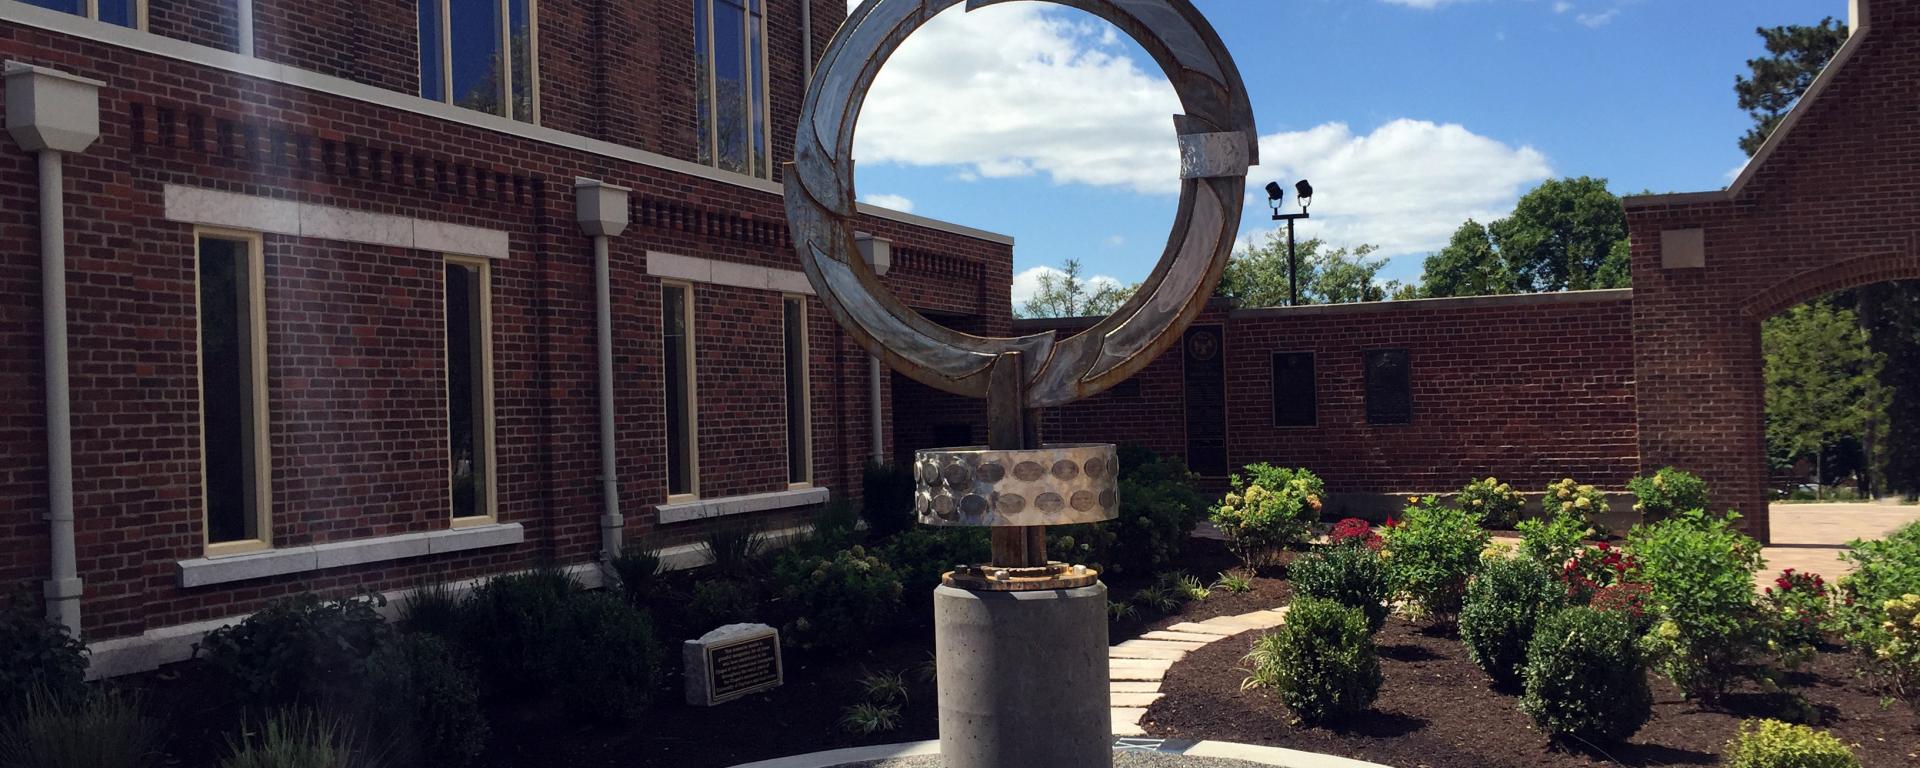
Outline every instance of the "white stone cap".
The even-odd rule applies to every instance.
[[[770,635],[777,634],[771,626],[760,623],[737,623],[720,626],[702,635],[698,638],[684,641],[688,645],[710,644],[714,641],[742,636],[765,634]]]

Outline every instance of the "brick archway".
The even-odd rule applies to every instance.
[[[1713,487],[1713,505],[1740,510],[1751,533],[1765,541],[1770,537],[1764,451],[1764,393],[1759,329],[1763,319],[1821,294],[1889,280],[1920,279],[1920,185],[1913,181],[1920,157],[1920,91],[1920,0],[1856,0],[1852,36],[1730,188],[1716,192],[1629,197],[1626,202],[1633,255],[1634,329],[1637,424],[1642,471],[1672,464],[1698,473]]]

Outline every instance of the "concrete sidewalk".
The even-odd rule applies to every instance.
[[[1838,558],[1849,540],[1881,538],[1903,525],[1920,519],[1920,506],[1860,503],[1817,503],[1773,504],[1770,508],[1773,543],[1762,550],[1768,567],[1755,577],[1758,585],[1769,586],[1777,574],[1786,568],[1817,573],[1831,581],[1851,570],[1850,564]]]

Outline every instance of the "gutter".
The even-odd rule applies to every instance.
[[[81,596],[84,588],[77,569],[71,450],[72,446],[67,331],[63,153],[80,153],[92,145],[99,135],[99,89],[103,83],[55,70],[9,61],[4,68],[7,130],[22,148],[37,155],[39,179],[46,426],[48,453],[48,509],[45,517],[50,527],[50,576],[44,585],[48,620],[60,624],[76,638],[81,632]]]
[[[624,519],[620,512],[614,408],[610,268],[610,238],[621,234],[630,223],[630,189],[579,177],[575,183],[576,219],[583,231],[592,238],[595,282],[599,453],[603,512],[599,520],[601,539],[600,559],[603,566],[609,566],[621,554]]]

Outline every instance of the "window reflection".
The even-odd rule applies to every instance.
[[[766,34],[764,0],[695,0],[696,70],[703,75],[696,87],[699,139],[698,157],[701,162],[728,170],[770,178],[765,61]]]
[[[421,92],[422,97],[528,122],[538,121],[538,60],[536,0],[419,0]]]

